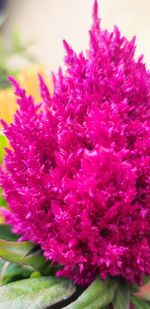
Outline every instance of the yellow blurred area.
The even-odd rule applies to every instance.
[[[5,223],[5,219],[4,219],[2,214],[0,210],[0,224],[4,224]]]
[[[39,85],[38,74],[39,72],[43,77],[51,93],[53,92],[53,89],[51,76],[48,76],[44,67],[41,67],[33,65],[25,69],[20,73],[18,75],[17,79],[22,87],[25,89],[28,95],[32,95],[34,97],[35,103],[37,103],[41,101]],[[13,116],[17,108],[16,99],[13,89],[10,87],[11,88],[1,89],[0,92],[0,118],[5,120],[8,124],[9,123],[13,120]]]
[[[32,66],[22,71],[18,76],[18,80],[23,88],[25,88],[27,92],[27,94],[31,94],[34,98],[36,103],[37,103],[41,100],[40,93],[38,75],[39,72],[43,77],[50,91],[51,94],[53,91],[52,80],[50,75],[49,77],[44,68],[45,67]]]

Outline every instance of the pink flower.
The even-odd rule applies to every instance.
[[[10,210],[5,213],[7,220],[12,226],[14,232],[21,234],[22,238],[40,244],[46,258],[63,266],[57,275],[69,277],[78,284],[87,285],[98,275],[104,279],[108,276],[120,276],[132,283],[136,282],[141,283],[143,275],[150,275],[150,124],[150,74],[143,63],[142,56],[136,61],[134,57],[135,47],[134,38],[131,42],[121,35],[116,26],[112,33],[101,30],[97,11],[97,4],[95,0],[92,27],[90,34],[90,47],[86,55],[82,53],[77,55],[65,41],[64,43],[67,54],[65,59],[66,69],[64,74],[60,69],[58,75],[54,77],[55,87],[54,94],[51,98],[48,89],[40,76],[40,84],[42,100],[41,105],[35,107],[33,97],[28,97],[15,81],[11,79],[16,91],[20,108],[15,117],[14,123],[8,126],[3,122],[5,132],[10,142],[12,149],[7,151],[5,166],[1,172],[1,181]]]

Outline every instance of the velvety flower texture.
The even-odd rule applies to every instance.
[[[1,173],[1,180],[10,209],[6,214],[7,221],[13,226],[13,230],[22,235],[22,238],[40,244],[46,258],[62,266],[57,275],[71,278],[75,282],[82,285],[87,285],[98,275],[104,279],[109,276],[120,276],[130,282],[141,282],[143,275],[150,275],[150,104],[150,74],[146,69],[141,57],[136,61],[134,57],[135,49],[135,40],[129,41],[121,35],[116,26],[112,33],[101,30],[98,15],[97,3],[95,0],[93,14],[93,24],[90,33],[90,47],[86,54],[81,53],[77,55],[65,41],[64,43],[67,54],[65,58],[66,70],[64,74],[60,69],[58,75],[54,77],[55,89],[52,98],[44,82],[40,76],[40,83],[42,102],[39,106],[35,105],[32,96],[28,97],[23,89],[12,79],[12,83],[16,89],[20,108],[16,115],[13,123],[9,126],[3,123],[5,132],[10,141],[12,149],[7,151],[3,169]]]

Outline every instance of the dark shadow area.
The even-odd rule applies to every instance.
[[[70,297],[65,300],[62,301],[57,303],[58,304],[52,305],[51,306],[44,308],[47,309],[61,309],[65,307],[74,301],[82,294],[85,289],[86,288],[78,287],[75,293]]]

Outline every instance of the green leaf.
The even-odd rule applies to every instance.
[[[7,204],[4,198],[3,199],[2,191],[3,193],[2,188],[0,188],[0,207],[6,208],[7,206]]]
[[[11,230],[10,226],[6,224],[0,224],[0,239],[11,241],[17,241],[19,237],[19,236],[12,233]]]
[[[44,268],[47,264],[47,263],[44,258],[40,253],[40,255],[35,253],[36,254],[27,255],[28,253],[35,245],[30,242],[13,242],[0,239],[0,257],[4,259],[13,263],[27,265],[29,265],[36,269],[40,269]]]
[[[131,302],[134,306],[135,304],[136,309],[150,309],[150,305],[144,301],[145,300],[139,299],[137,298],[132,296],[131,298]]]
[[[32,45],[36,43],[35,40],[31,40],[27,42],[24,45],[24,41],[22,41],[22,39],[21,34],[18,32],[19,31],[14,29],[11,36],[12,38],[12,47],[11,51],[12,53],[21,54],[25,52],[27,52],[27,50],[28,48],[34,46]]]
[[[117,291],[116,289],[115,296],[113,302],[113,309],[128,309],[130,308],[129,299],[130,295],[129,288],[128,286],[122,283],[120,283],[120,286],[119,284]]]
[[[27,279],[11,283],[4,286],[0,288],[0,308],[3,309],[9,308],[10,309],[30,309],[28,308],[37,309],[42,309],[51,305],[57,304],[61,301],[65,300],[74,294],[75,290],[75,287],[70,281],[57,279],[53,277],[43,277],[37,278]]]
[[[37,271],[35,271],[31,273],[30,278],[37,278],[41,277],[41,273]]]
[[[146,284],[150,282],[150,276],[144,276],[143,281],[144,284]]]
[[[102,281],[98,279],[96,279],[81,295],[76,301],[64,308],[71,309],[84,309],[82,308],[91,309],[99,309],[110,304],[114,296],[114,293],[116,288],[116,284],[115,282],[110,280]]]
[[[3,264],[1,264],[0,271],[0,286],[4,285],[13,281],[15,281],[28,278],[31,276],[32,270],[26,267],[22,267],[22,266],[1,260]]]
[[[7,138],[4,136],[6,135],[0,134],[0,165],[2,163],[4,156],[5,152],[5,148],[7,145]]]
[[[8,80],[8,75],[10,75],[8,71],[1,67],[1,64],[0,67],[0,89],[4,89],[10,87],[10,84]],[[0,63],[2,60],[3,59],[0,59]],[[4,63],[3,64],[4,66]]]

